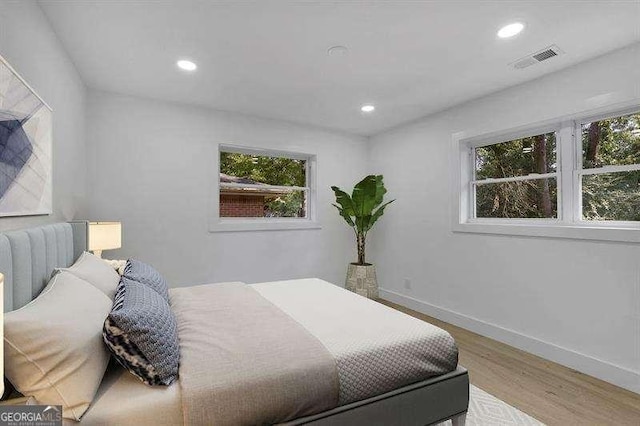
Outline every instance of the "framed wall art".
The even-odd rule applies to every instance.
[[[18,74],[5,59],[0,56],[0,217],[32,215],[44,215],[52,213],[52,110]]]

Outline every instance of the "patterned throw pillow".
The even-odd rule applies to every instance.
[[[168,288],[167,282],[164,278],[156,269],[149,265],[140,261],[133,259],[129,259],[124,269],[123,277],[146,285],[152,288],[168,302],[169,301]]]
[[[104,323],[103,338],[106,345],[120,364],[148,385],[169,385],[177,378],[180,354],[175,317],[168,304],[157,292],[145,285],[122,277],[116,293],[112,309]]]

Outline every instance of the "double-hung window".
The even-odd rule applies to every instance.
[[[634,110],[552,121],[526,128],[489,135],[469,138],[457,138],[456,155],[458,166],[455,178],[457,182],[454,201],[458,208],[453,221],[454,230],[458,231],[640,242],[640,107]]]
[[[215,201],[214,216],[210,229],[214,231],[232,231],[310,228],[317,227],[315,220],[315,156],[301,153],[221,145],[218,154],[217,192]]]

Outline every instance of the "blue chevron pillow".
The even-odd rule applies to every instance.
[[[127,279],[139,282],[152,288],[165,299],[169,303],[168,286],[166,281],[164,278],[156,269],[149,265],[140,261],[133,259],[129,259],[125,267],[123,275]]]

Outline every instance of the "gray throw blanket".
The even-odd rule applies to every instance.
[[[249,286],[240,282],[175,289],[171,293],[171,304],[177,320],[181,354],[179,377],[185,425],[238,425],[279,423],[331,409],[338,404],[339,386],[335,359],[323,345],[297,322]]]

